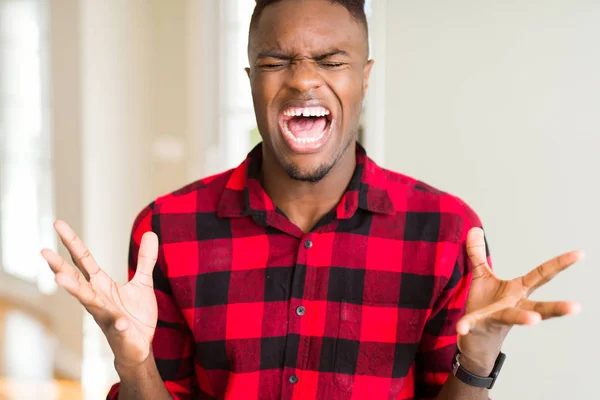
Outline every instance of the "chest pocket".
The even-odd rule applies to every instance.
[[[411,364],[413,363],[417,344],[398,343],[398,329],[404,321],[398,321],[398,304],[377,304],[369,303],[358,305],[342,301],[340,305],[338,332],[335,344],[333,382],[338,389],[345,392],[351,392],[358,384],[362,387],[368,387],[370,392],[377,393],[397,394],[402,389]]]

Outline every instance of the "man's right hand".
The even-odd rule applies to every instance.
[[[115,356],[115,366],[118,371],[134,370],[149,358],[151,351],[151,345],[157,322],[157,302],[153,287],[152,272],[156,263],[158,252],[158,238],[153,232],[146,232],[142,238],[136,272],[132,280],[125,284],[117,284],[99,267],[89,251],[69,226],[64,221],[57,221],[54,226],[63,243],[68,250],[75,265],[75,267],[51,250],[44,249],[41,253],[54,273],[57,284],[65,289],[79,301],[93,317],[104,333]]]

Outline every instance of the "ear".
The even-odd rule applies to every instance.
[[[250,77],[250,69],[251,68],[248,67],[244,68],[245,71],[246,72],[248,77]]]
[[[363,96],[367,96],[366,95],[368,88],[368,84],[370,76],[374,62],[374,60],[370,59],[365,65],[363,71]]]

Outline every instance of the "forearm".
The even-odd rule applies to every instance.
[[[488,389],[476,387],[464,383],[452,374],[450,374],[442,389],[436,398],[436,400],[489,400]],[[482,376],[488,376],[494,367],[481,367],[477,364],[463,358],[461,361],[462,366],[472,373]]]
[[[451,374],[446,381],[442,389],[436,398],[436,400],[488,400],[488,390],[484,388],[480,388],[468,385],[464,383]]]
[[[145,362],[137,368],[133,369],[117,368],[120,378],[119,400],[172,400],[171,396],[165,387],[164,383],[156,367],[156,363],[152,354]]]

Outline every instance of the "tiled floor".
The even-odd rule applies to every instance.
[[[78,382],[55,379],[53,371],[53,343],[48,329],[45,324],[29,313],[0,301],[0,400],[79,400],[83,398],[81,388]]]

